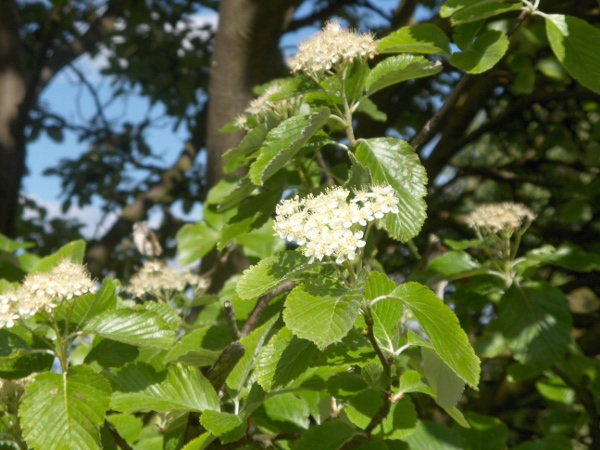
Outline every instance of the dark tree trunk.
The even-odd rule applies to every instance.
[[[26,83],[21,63],[21,47],[18,35],[19,16],[17,11],[16,4],[12,1],[4,1],[0,15],[0,233],[13,237],[15,233],[15,223],[17,218],[20,186],[24,171],[26,146],[25,148],[24,130],[20,123],[20,116],[19,109],[26,95]]]
[[[223,0],[219,10],[219,26],[216,37],[216,43],[211,65],[211,75],[209,91],[209,99],[207,141],[208,160],[207,165],[207,189],[213,186],[224,177],[222,156],[225,151],[238,145],[242,135],[238,133],[222,134],[219,129],[243,112],[250,100],[254,97],[253,88],[274,78],[287,75],[288,70],[282,60],[279,45],[281,35],[288,26],[294,11],[301,0]],[[244,258],[234,253],[220,270],[214,276],[211,290],[218,290],[231,274],[241,271],[247,263]],[[216,255],[214,251],[202,260],[202,271],[209,270],[216,262]]]

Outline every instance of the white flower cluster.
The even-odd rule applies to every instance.
[[[32,316],[38,311],[43,309],[49,312],[63,301],[72,299],[86,293],[95,291],[94,283],[84,266],[74,263],[69,260],[63,260],[49,272],[33,273],[26,276],[22,284],[15,290],[0,295],[0,327],[14,327],[14,321],[20,318],[27,318]]]
[[[267,88],[262,95],[250,102],[244,113],[236,118],[235,123],[238,127],[245,128],[247,127],[249,117],[255,118],[257,122],[261,122],[269,114],[273,114],[282,120],[284,120],[294,115],[300,103],[301,97],[294,97],[276,101],[271,100],[272,96],[279,92],[281,86],[274,84]]]
[[[329,70],[339,62],[352,62],[356,58],[372,59],[377,53],[377,44],[372,33],[360,34],[355,33],[351,30],[345,30],[336,22],[331,22],[326,24],[325,28],[300,44],[298,53],[287,61],[293,72],[305,71],[309,73],[318,73]]]
[[[493,233],[497,233],[502,231],[509,232],[513,232],[529,225],[536,217],[534,213],[523,204],[510,202],[502,202],[500,203],[491,203],[478,206],[467,218],[467,222],[471,228],[475,228]]]
[[[333,257],[338,265],[347,260],[354,261],[358,249],[365,246],[363,227],[374,220],[383,218],[386,213],[398,213],[397,205],[399,201],[393,188],[387,184],[386,186],[373,186],[367,191],[360,191],[348,202],[349,191],[340,187],[332,188],[315,197],[310,195],[300,200],[298,196],[283,201],[277,206],[274,227],[276,234],[283,238],[303,246],[303,254],[311,258],[311,263],[314,259],[322,260],[324,256]]]
[[[170,290],[183,291],[188,285],[195,289],[204,289],[209,286],[207,280],[186,270],[181,273],[174,268],[168,267],[164,263],[157,261],[151,261],[146,263],[131,279],[127,290],[133,295],[141,298],[144,294]]]

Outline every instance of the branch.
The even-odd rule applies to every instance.
[[[262,314],[270,301],[276,296],[286,291],[290,291],[297,285],[292,282],[286,282],[266,295],[260,298],[254,309],[246,322],[243,327],[241,331],[241,335],[244,336],[248,335],[256,326]]]
[[[412,139],[410,143],[413,148],[418,151],[421,147],[432,139],[439,131],[441,123],[447,116],[463,92],[467,84],[471,77],[467,74],[464,74],[442,106],[429,120],[418,134]]]
[[[231,336],[233,341],[237,341],[240,339],[241,335],[237,325],[235,313],[233,306],[230,301],[226,301],[223,306],[225,315],[226,322],[230,331]]]

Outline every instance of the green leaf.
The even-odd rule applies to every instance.
[[[161,317],[157,314],[151,311],[135,310],[127,308],[113,310],[107,311],[92,318],[85,326],[85,331],[93,333],[106,338],[132,345],[154,347],[164,349],[169,348],[173,342],[175,337],[175,333],[169,324]]]
[[[94,341],[94,346],[85,357],[84,362],[88,364],[95,362],[104,368],[109,367],[120,367],[126,364],[133,362],[138,358],[140,353],[138,348],[134,346],[120,342],[115,341],[108,339],[100,339],[96,338]]]
[[[481,266],[477,260],[467,253],[462,251],[451,251],[434,258],[428,265],[426,271],[428,273],[441,275],[445,277],[451,277],[458,274],[475,270],[481,267]]]
[[[356,112],[365,114],[373,120],[379,122],[387,122],[387,114],[379,110],[376,104],[369,98],[365,97],[365,98],[361,100]]]
[[[413,314],[428,337],[439,356],[456,374],[476,390],[479,380],[480,370],[480,362],[470,344],[467,336],[460,326],[456,316],[429,288],[414,282],[410,282],[399,286],[388,296],[402,302]]]
[[[377,42],[380,54],[393,53],[409,53],[432,54],[440,55],[449,57],[451,53],[449,40],[445,33],[438,27],[432,24],[425,23],[401,28],[393,32]]]
[[[310,412],[308,404],[304,399],[299,397],[293,393],[285,393],[268,398],[264,403],[265,412],[269,419],[276,422],[289,422],[303,429],[308,429],[310,425],[309,416]]]
[[[311,427],[307,432],[303,433],[301,437],[294,446],[294,450],[336,450],[342,448],[343,445],[359,433],[347,424],[339,421],[334,421]]]
[[[256,329],[247,336],[243,337],[239,342],[244,346],[245,353],[229,375],[227,379],[227,386],[234,391],[240,391],[246,382],[251,371],[267,337],[276,321],[280,318],[278,313],[264,324]]]
[[[183,450],[205,450],[216,438],[212,433],[207,432],[189,442],[186,446],[181,449]]]
[[[176,234],[178,253],[178,262],[183,266],[191,264],[197,261],[204,256],[215,247],[220,237],[220,233],[212,228],[204,221],[200,221],[195,224],[186,224]]]
[[[19,412],[24,437],[29,446],[46,450],[61,449],[100,449],[99,425],[103,423],[105,414],[109,407],[111,391],[110,386],[104,377],[95,373],[88,366],[71,367],[65,374],[47,373],[38,374],[27,387]]]
[[[568,301],[560,289],[538,283],[530,283],[520,286],[515,284],[502,296],[499,306],[499,315],[500,325],[508,344],[514,355],[515,359],[523,364],[547,368],[556,362],[562,360],[570,342],[571,324],[571,318]]]
[[[451,17],[452,23],[457,24],[478,21],[499,15],[511,11],[517,11],[523,9],[520,2],[501,0],[447,0],[442,6],[439,15],[443,18]]]
[[[10,329],[4,328],[0,329],[0,378],[15,379],[26,377],[33,373],[51,370],[54,359],[54,355],[42,353],[36,350],[43,348],[47,348],[47,344],[40,342],[37,338],[22,327],[16,326]]]
[[[584,86],[596,93],[600,93],[600,52],[598,52],[598,42],[600,42],[600,30],[591,24],[581,19],[571,16],[551,14],[543,16],[546,20],[546,32],[552,49],[557,58],[571,76]]]
[[[240,143],[238,147],[227,150],[223,155],[223,161],[230,163],[237,160],[240,160],[250,155],[259,149],[267,135],[269,129],[267,123],[262,123],[247,133]]]
[[[82,264],[84,259],[86,244],[85,240],[76,240],[65,245],[53,254],[38,261],[30,270],[31,273],[38,272],[49,272],[63,260],[71,260],[73,263]]]
[[[218,210],[221,211],[225,210],[237,205],[244,200],[254,192],[258,188],[252,182],[248,176],[245,176],[239,180],[234,190],[221,201],[218,206]]]
[[[117,304],[117,297],[116,290],[119,285],[117,280],[106,278],[103,282],[98,291],[94,294],[86,294],[74,300],[70,316],[70,321],[79,325],[80,327],[85,325],[90,319],[108,310],[116,308]],[[66,313],[66,308],[60,308],[62,313]],[[69,307],[71,305],[63,303],[64,307]],[[59,317],[64,318],[62,314]]]
[[[230,334],[226,326],[211,326],[198,328],[191,331],[180,339],[169,351],[164,359],[164,363],[177,362],[182,362],[186,364],[200,367],[205,366],[210,366],[214,364],[224,349],[231,341]]]
[[[462,437],[455,431],[441,424],[428,421],[420,421],[418,424],[414,433],[404,440],[409,444],[411,449],[428,450],[463,450],[469,448]]]
[[[237,441],[243,437],[247,428],[247,423],[238,416],[233,414],[211,410],[207,410],[202,415],[199,422],[209,431],[221,439],[222,444],[224,444]]]
[[[11,239],[4,234],[0,233],[0,249],[9,253],[12,253],[20,249],[25,249],[35,247],[35,243],[31,242],[22,242]]]
[[[275,128],[270,131],[261,147],[259,156],[254,163],[250,166],[249,175],[252,182],[257,185],[261,185],[269,178],[286,165],[302,148],[310,139],[316,133],[326,124],[330,116],[330,112],[328,108],[323,108],[319,111],[310,115],[295,116],[285,121]]]
[[[421,351],[423,359],[423,369],[425,376],[436,393],[436,401],[441,407],[449,409],[455,407],[460,399],[464,390],[464,381],[456,375],[454,371],[440,358],[434,350],[422,346]]]
[[[432,62],[420,56],[414,56],[405,54],[387,58],[375,66],[367,78],[365,87],[369,96],[380,90],[403,81],[435,75],[442,70],[442,66],[440,62]]]
[[[236,291],[242,300],[251,300],[257,298],[270,292],[278,286],[293,279],[299,273],[305,270],[309,267],[308,262],[309,259],[297,251],[284,251],[262,260],[256,265],[252,266],[244,271],[236,287]]]
[[[407,242],[418,234],[426,218],[426,204],[423,198],[426,194],[427,175],[415,151],[407,142],[392,138],[377,138],[360,141],[356,153],[356,158],[371,171],[372,178],[375,183],[387,183],[394,188],[400,200],[398,204],[399,214],[387,214],[385,221],[385,226],[390,236],[403,242]]]
[[[400,378],[400,385],[399,389],[398,394],[404,393],[417,392],[423,393],[435,398],[436,395],[434,390],[429,386],[424,383],[421,379],[421,375],[417,371],[413,370],[410,370],[402,374]]]
[[[296,337],[288,328],[282,328],[268,343],[262,350],[258,357],[255,370],[258,383],[268,392],[278,387],[285,385],[303,373],[311,364],[319,352],[317,347],[310,341]]]
[[[461,427],[453,427],[463,438],[466,442],[471,450],[504,450],[507,446],[509,435],[509,431],[507,427],[500,419],[482,415],[472,412],[468,412],[466,416],[470,425],[469,429]]]
[[[239,245],[243,245],[243,252],[246,257],[251,258],[262,259],[273,255],[278,252],[284,251],[286,247],[285,241],[278,236],[274,235],[273,230],[273,219],[269,218],[263,226],[248,233],[242,236],[237,237],[236,241]]]
[[[113,387],[113,394],[111,402],[111,408],[117,411],[128,413],[154,411],[158,412],[177,411],[190,411],[201,412],[205,410],[220,410],[220,404],[218,396],[208,381],[197,369],[180,366],[169,365],[166,370],[157,372],[153,367],[143,363],[129,365],[110,375],[110,380]]]
[[[340,284],[330,282],[321,279],[307,282],[296,287],[287,297],[283,317],[288,328],[297,336],[314,342],[321,350],[333,343],[339,341],[346,336],[355,323],[360,307],[364,289],[365,279],[353,289],[349,289]]]
[[[414,406],[409,397],[403,397],[397,402],[392,404],[389,414],[383,420],[373,431],[373,435],[388,439],[397,440],[405,438],[414,432],[417,424],[417,414]],[[378,412],[383,403],[380,392],[372,390],[367,390],[349,400],[348,405],[344,409],[350,421],[360,428],[366,428],[372,419]]]
[[[449,61],[452,65],[469,73],[474,74],[478,74],[487,71],[496,65],[502,58],[508,49],[509,43],[507,36],[499,30],[488,30],[478,36],[468,49],[462,52],[455,53],[451,56]]]
[[[371,309],[371,313],[374,320],[374,332],[376,337],[385,348],[394,350],[397,342],[398,333],[404,311],[402,304],[393,300],[385,299],[376,303]],[[386,296],[392,292],[397,285],[384,274],[374,271],[370,273],[366,286],[365,293],[365,299],[372,301],[381,296]]]

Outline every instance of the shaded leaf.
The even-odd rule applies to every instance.
[[[464,390],[464,381],[451,369],[448,366],[437,354],[434,350],[422,346],[421,351],[423,359],[423,369],[425,376],[436,393],[436,401],[441,407],[449,409],[455,407],[460,399]]]
[[[438,62],[432,62],[420,56],[414,56],[405,54],[387,58],[378,64],[373,68],[366,81],[365,87],[369,96],[380,90],[403,81],[435,75],[442,70],[442,65]]]
[[[209,431],[219,438],[223,444],[236,441],[243,437],[247,428],[247,424],[239,416],[229,413],[210,410],[206,410],[200,418],[200,423]]]
[[[502,14],[506,12],[522,10],[522,6],[520,2],[507,0],[446,0],[442,6],[440,12],[440,16],[444,18],[451,17],[452,23],[457,24],[472,22],[482,20]]]
[[[294,450],[336,450],[342,448],[343,445],[359,433],[348,425],[342,422],[336,421],[334,422],[327,422],[323,424],[312,427],[306,432],[301,437],[294,446]]]
[[[571,324],[568,301],[560,289],[538,283],[530,283],[522,286],[515,284],[502,296],[499,306],[499,315],[500,325],[508,344],[514,355],[515,359],[524,364],[545,368],[562,359],[570,342]]]
[[[195,224],[186,224],[176,234],[178,254],[178,262],[183,266],[191,264],[197,261],[208,253],[217,243],[220,237],[220,232],[212,228],[204,221],[200,221]]]
[[[499,30],[488,30],[477,37],[466,51],[454,53],[449,60],[452,65],[469,73],[474,74],[478,74],[487,71],[496,65],[502,58],[508,49],[509,42],[507,36]]]

